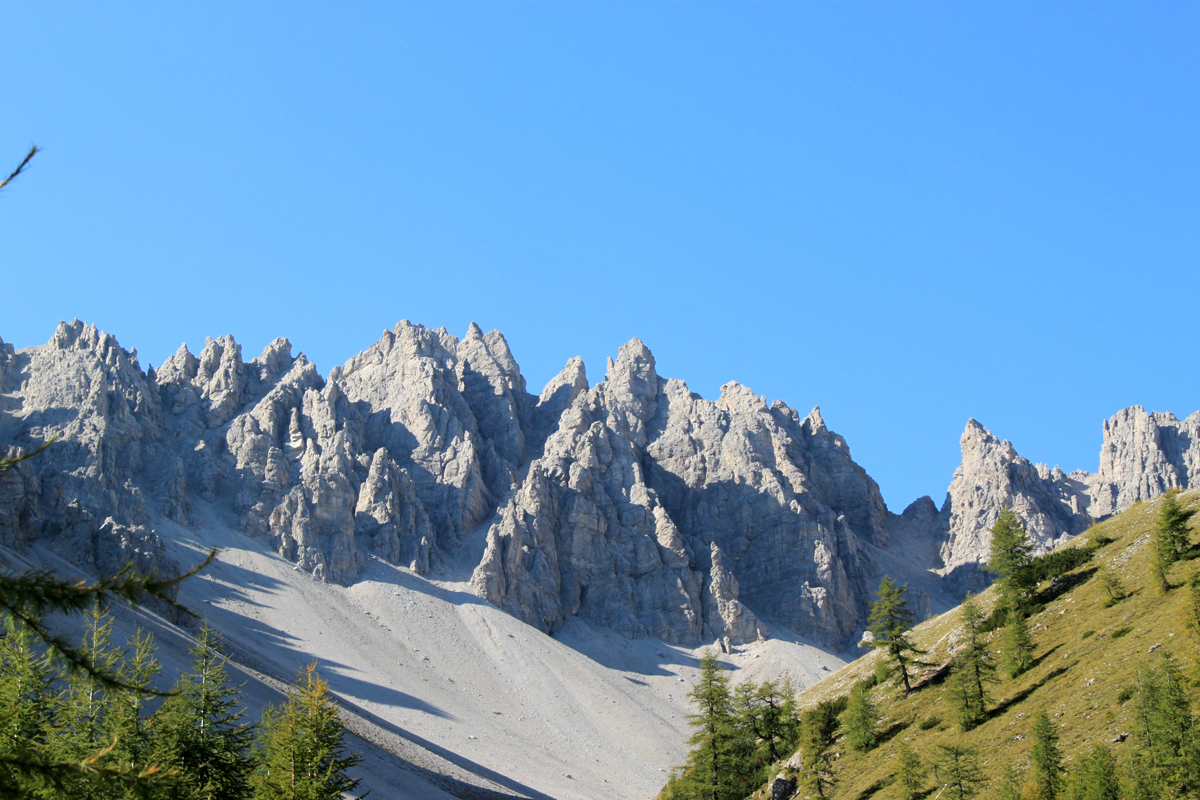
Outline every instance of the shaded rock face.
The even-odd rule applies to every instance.
[[[1002,510],[1010,507],[1025,526],[1037,552],[1045,552],[1090,526],[1090,488],[1095,476],[1084,472],[1063,473],[1057,466],[1052,469],[1042,464],[1034,464],[1019,455],[1008,440],[1000,440],[973,419],[968,421],[960,442],[963,460],[954,475],[938,520],[944,538],[939,553],[942,572],[950,578],[954,591],[979,590],[991,581],[982,568],[990,554],[991,529]]]
[[[1200,484],[1200,412],[1195,412],[1180,421],[1172,413],[1147,412],[1140,406],[1133,406],[1116,413],[1104,423],[1099,469],[1093,492],[1094,514],[1099,517],[1121,512],[1138,502],[1155,498],[1171,488],[1194,488]]]
[[[888,513],[874,482],[851,460],[844,440],[827,430],[817,410],[804,419],[781,403],[770,405],[737,383],[727,384],[716,403],[698,398],[681,381],[660,379],[649,350],[636,339],[623,347],[600,385],[576,396],[545,445],[544,455],[531,464],[528,480],[505,506],[488,533],[487,550],[471,581],[475,590],[495,604],[548,631],[555,631],[568,616],[579,614],[633,636],[649,636],[690,644],[727,636],[740,643],[766,634],[763,618],[828,644],[840,643],[857,628],[865,611],[874,568],[868,548],[886,544]]]

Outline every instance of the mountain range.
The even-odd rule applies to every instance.
[[[1043,552],[1106,517],[1173,487],[1200,486],[1200,411],[1182,419],[1133,406],[1104,421],[1098,472],[1067,472],[1030,462],[972,418],[960,439],[963,458],[940,508],[923,496],[898,515],[888,511],[876,483],[851,457],[846,440],[826,427],[818,407],[805,414],[730,381],[714,402],[692,393],[683,381],[658,376],[652,352],[637,338],[624,345],[593,386],[581,359],[572,357],[538,395],[531,394],[503,335],[471,325],[464,338],[404,321],[327,376],[281,337],[248,361],[232,336],[208,340],[198,356],[183,346],[157,368],[142,369],[136,353],[92,325],[60,322],[49,343],[17,351],[0,340],[0,451],[18,455],[55,438],[54,446],[0,478],[0,544],[19,550],[37,542],[91,573],[110,573],[131,560],[142,570],[175,569],[158,529],[164,520],[186,527],[217,511],[317,580],[352,586],[372,558],[423,574],[462,575],[475,595],[550,635],[573,617],[619,634],[690,646],[716,640],[739,644],[780,634],[798,636],[831,652],[846,651],[861,633],[875,586],[884,573],[908,581],[923,616],[951,606],[964,591],[985,586],[989,528],[1002,508],[1012,507]]]

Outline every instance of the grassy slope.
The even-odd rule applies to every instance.
[[[1160,500],[1139,504],[1113,519],[1100,523],[1062,547],[1086,547],[1100,534],[1115,540],[1099,549],[1092,561],[1067,575],[1081,582],[1052,601],[1029,621],[1036,645],[1036,665],[1024,675],[990,686],[992,718],[967,734],[960,733],[948,679],[930,684],[906,699],[893,683],[873,688],[872,696],[883,716],[880,728],[887,739],[868,754],[855,753],[839,741],[838,780],[831,797],[855,800],[893,795],[889,785],[899,741],[906,740],[926,763],[933,759],[936,745],[954,742],[979,747],[984,770],[993,781],[1009,768],[1028,764],[1032,718],[1044,707],[1059,728],[1060,744],[1069,761],[1095,743],[1106,743],[1124,732],[1135,732],[1136,697],[1120,703],[1121,690],[1136,684],[1138,668],[1157,662],[1163,651],[1171,651],[1187,673],[1200,657],[1200,645],[1183,624],[1183,609],[1189,601],[1184,583],[1200,569],[1200,559],[1174,564],[1168,576],[1178,588],[1163,596],[1156,591],[1148,576],[1152,531],[1158,516]],[[917,645],[929,652],[923,659],[941,665],[951,659],[958,636],[959,612],[957,608],[919,625],[913,632]],[[847,693],[856,682],[873,675],[879,654],[872,652],[804,691],[798,698],[804,708]],[[1103,607],[1108,595],[1094,571],[1101,566],[1114,568],[1130,597],[1110,608]],[[1200,489],[1180,494],[1182,507],[1200,508]],[[988,614],[995,599],[991,588],[980,595],[980,607]],[[1127,743],[1112,745],[1120,760],[1135,745],[1136,733]],[[991,649],[998,659],[999,631],[994,632]],[[1199,514],[1193,520],[1192,542],[1196,542]],[[770,796],[765,786],[754,798]],[[1150,647],[1160,644],[1164,647],[1150,655]]]

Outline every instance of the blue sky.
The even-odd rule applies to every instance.
[[[1,337],[19,347],[46,342],[59,318],[91,320],[156,365],[184,341],[197,351],[206,337],[233,333],[250,357],[281,334],[328,372],[403,318],[463,335],[470,321],[504,331],[535,393],[572,355],[583,355],[594,383],[620,344],[637,335],[655,352],[660,371],[712,399],[729,379],[806,412],[817,403],[897,511],[923,493],[940,503],[958,460],[958,435],[973,416],[1033,460],[1095,470],[1104,418],[1131,403],[1184,415],[1200,408],[1197,299],[1200,246],[1200,3],[419,3],[126,3],[7,3],[0,11],[0,163],[14,166],[32,142],[44,148],[29,172],[0,196]]]

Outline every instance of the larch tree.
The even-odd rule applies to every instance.
[[[1071,800],[1122,800],[1121,788],[1117,770],[1116,759],[1106,746],[1097,744],[1084,756],[1078,760],[1070,776],[1067,797]]]
[[[242,800],[250,795],[249,776],[255,765],[250,748],[254,738],[253,729],[242,721],[243,711],[238,690],[229,685],[219,633],[205,622],[191,650],[192,667],[175,686],[173,695],[166,700],[154,717],[155,734],[158,745],[155,755],[164,763],[180,768],[182,776],[175,790],[177,797],[193,800]]]
[[[1032,744],[1030,752],[1032,775],[1032,779],[1039,792],[1039,800],[1057,800],[1063,787],[1063,755],[1059,745],[1059,738],[1053,722],[1043,708],[1035,716],[1032,734]]]
[[[842,715],[842,726],[846,733],[847,744],[853,749],[860,752],[866,752],[874,748],[878,740],[879,713],[872,701],[866,687],[860,681],[850,692],[846,709]]]
[[[315,662],[303,668],[297,677],[297,683],[282,706],[269,708],[264,712],[258,739],[258,770],[252,777],[255,800],[342,800],[343,794],[355,791],[360,781],[346,774],[361,761],[361,755],[349,753],[343,741],[343,729],[336,704],[331,700],[327,683],[319,676]]]
[[[57,691],[54,686],[54,674],[47,656],[36,652],[28,632],[19,628],[4,630],[0,639],[0,797],[23,796],[23,790],[46,789],[50,785],[21,766],[31,763],[41,763],[46,759],[48,746],[56,723]]]
[[[976,748],[958,744],[939,744],[937,748],[939,753],[937,764],[939,777],[944,785],[942,796],[950,800],[968,800],[976,795],[986,780],[978,761],[978,752]]]
[[[1163,593],[1173,588],[1168,577],[1168,570],[1190,546],[1189,520],[1197,512],[1192,509],[1185,510],[1177,502],[1178,489],[1165,494],[1161,502],[1160,511],[1153,535],[1154,550],[1150,562],[1150,571],[1152,579]]]
[[[961,605],[962,636],[963,647],[954,659],[952,690],[957,701],[961,727],[964,732],[973,728],[986,719],[988,702],[987,684],[994,682],[996,669],[988,649],[983,629],[985,620],[973,597],[969,593]]]
[[[991,531],[990,553],[987,569],[997,576],[998,604],[1005,610],[1014,610],[1024,615],[1027,609],[1029,595],[1033,587],[1033,579],[1029,569],[1032,559],[1033,547],[1024,526],[1011,509],[1003,509]]]
[[[1166,549],[1174,553],[1171,564],[1190,548],[1190,534],[1189,521],[1197,513],[1195,509],[1185,509],[1180,506],[1178,500],[1178,490],[1173,490],[1164,496],[1161,504],[1159,518],[1156,525],[1156,535]]]
[[[1023,673],[1033,665],[1034,644],[1026,617],[1022,614],[1010,609],[1007,613],[1006,621],[1001,634],[1001,661],[1005,674],[1012,679]]]
[[[885,576],[878,587],[876,599],[872,605],[867,625],[873,636],[873,640],[861,642],[859,646],[868,646],[886,651],[890,661],[899,672],[906,694],[912,691],[909,667],[918,663],[913,657],[922,653],[912,642],[908,634],[913,622],[913,616],[905,597],[907,585],[898,586],[889,576]]]
[[[804,766],[800,774],[801,783],[808,789],[810,795],[820,798],[826,798],[833,786],[836,778],[833,768],[834,754],[832,748],[837,736],[838,726],[837,710],[833,702],[826,701],[807,711],[802,715],[800,736],[804,762]]]
[[[924,794],[927,771],[920,758],[907,742],[902,741],[899,746],[897,754],[897,764],[895,769],[896,783],[898,790],[898,797],[902,800],[916,800]]]

